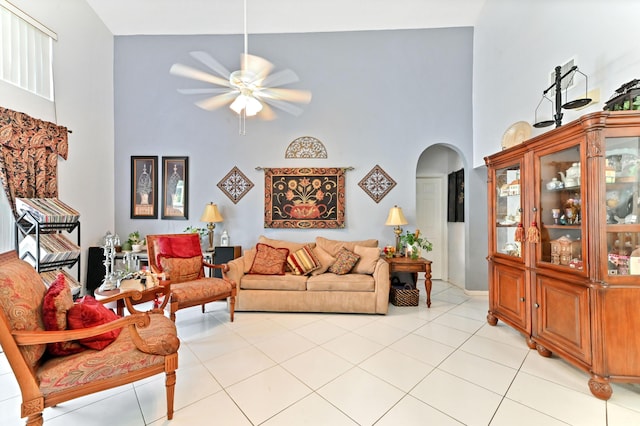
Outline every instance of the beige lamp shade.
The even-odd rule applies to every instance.
[[[203,213],[200,219],[201,222],[207,222],[212,223],[221,222],[224,220],[217,207],[217,205],[211,202],[211,203],[207,204]]]
[[[217,205],[212,202],[207,204],[203,213],[199,221],[208,222],[207,228],[208,230],[208,240],[209,244],[208,251],[213,251],[214,247],[213,245],[214,241],[214,230],[216,222],[221,222],[224,220],[217,207]]]
[[[406,225],[408,223],[403,213],[401,208],[396,205],[390,209],[385,225],[390,226],[394,226],[396,252],[395,256],[399,256],[400,250],[400,235],[402,231],[401,225]]]
[[[390,226],[397,226],[404,225],[408,224],[408,223],[403,213],[401,208],[396,205],[390,209],[385,225]]]

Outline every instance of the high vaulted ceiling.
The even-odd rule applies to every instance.
[[[247,0],[248,33],[286,33],[431,28],[473,26],[486,0]],[[237,34],[243,32],[243,0],[86,0],[114,35],[157,34]]]

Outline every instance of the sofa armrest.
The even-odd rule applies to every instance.
[[[388,310],[390,288],[389,269],[389,264],[383,259],[379,259],[374,269],[373,276],[375,284],[376,300],[376,313],[386,314]]]
[[[239,288],[241,280],[244,275],[244,256],[242,256],[227,262],[228,269],[223,271],[223,277],[232,281],[236,283]]]

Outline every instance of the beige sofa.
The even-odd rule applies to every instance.
[[[390,287],[388,264],[381,258],[377,240],[351,241],[340,241],[317,237],[314,243],[298,243],[272,239],[261,236],[256,247],[245,251],[243,256],[229,262],[225,276],[237,283],[236,311],[323,312],[360,313],[386,314],[388,310],[388,302]],[[296,253],[305,246],[309,247],[320,267],[306,274],[300,276],[289,269],[283,274],[263,274],[254,272],[257,255],[264,246],[257,248],[260,244],[280,250],[287,249],[289,254]],[[336,266],[342,247],[358,256],[359,260],[348,273],[339,274],[328,271],[332,265]]]

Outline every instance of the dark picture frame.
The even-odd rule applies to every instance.
[[[188,191],[189,187],[188,180],[188,157],[178,156],[170,156],[166,157],[162,156],[162,163],[163,176],[162,181],[162,208],[161,219],[184,220],[188,220]]]
[[[158,215],[158,156],[131,156],[131,170],[130,219],[157,219]]]
[[[456,222],[464,222],[464,200],[465,196],[464,185],[464,169],[460,169],[455,173],[456,175]]]
[[[448,174],[448,199],[447,222],[464,222],[464,169],[459,170]]]
[[[447,221],[450,222],[456,222],[456,199],[457,201],[456,192],[457,187],[456,184],[456,172],[452,172],[448,174],[448,198]]]

